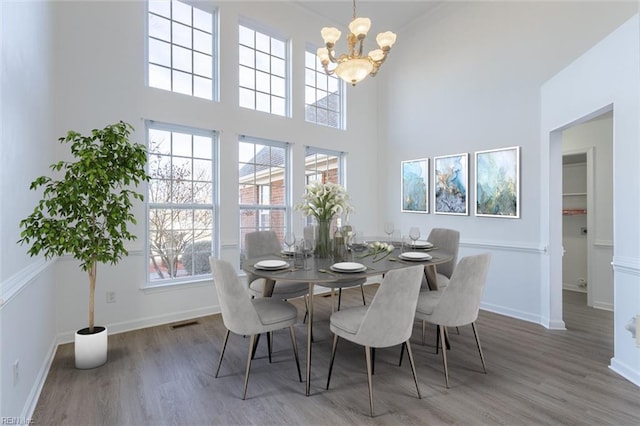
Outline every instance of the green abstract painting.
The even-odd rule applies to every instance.
[[[520,172],[519,167],[520,147],[510,147],[506,148],[475,152],[476,164],[476,216],[488,216],[493,217],[520,218],[519,176]]]

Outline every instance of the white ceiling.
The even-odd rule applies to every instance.
[[[369,17],[372,22],[371,32],[376,34],[387,30],[397,32],[416,18],[426,14],[445,0],[415,0],[411,1],[399,0],[357,0],[356,5],[356,17]],[[309,11],[327,19],[327,26],[335,26],[342,30],[347,27],[352,18],[353,12],[353,0],[333,0],[325,1],[303,0],[293,0],[296,4]]]

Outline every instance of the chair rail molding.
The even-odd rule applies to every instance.
[[[615,272],[619,272],[637,276],[640,276],[640,259],[628,257],[618,256],[614,256],[611,264]]]
[[[44,258],[38,258],[38,259],[0,283],[0,309],[7,304],[32,282],[39,275],[56,262],[56,259],[51,260],[47,260]]]
[[[461,240],[459,246],[476,249],[488,249],[508,251],[515,251],[534,254],[545,254],[548,249],[544,246],[534,244],[518,242],[512,242],[481,240]]]

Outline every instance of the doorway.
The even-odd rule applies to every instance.
[[[613,270],[611,264],[613,256],[613,112],[610,110],[585,121],[562,130],[562,151],[563,185],[562,204],[563,208],[562,225],[563,253],[562,266],[563,289],[587,293],[586,303],[590,307],[613,311]]]

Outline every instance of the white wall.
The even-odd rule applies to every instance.
[[[53,130],[54,101],[52,87],[52,21],[51,4],[47,2],[28,2],[2,1],[0,5],[0,106],[0,154],[2,165],[0,171],[0,418],[26,416],[34,406],[39,388],[44,382],[47,364],[55,349],[56,340],[53,267],[42,259],[30,258],[26,253],[26,248],[16,245],[20,231],[17,223],[31,212],[39,195],[29,189],[30,181],[45,173],[54,156],[56,139]],[[13,363],[17,360],[19,364],[19,378],[14,382]]]
[[[385,190],[384,216],[391,218],[406,232],[411,225],[419,225],[425,234],[433,227],[449,227],[461,230],[461,256],[489,250],[493,255],[482,304],[483,308],[540,323],[553,328],[564,328],[562,318],[551,320],[545,310],[549,302],[540,292],[547,246],[539,210],[544,192],[540,189],[542,160],[539,147],[540,109],[540,88],[543,83],[637,11],[637,5],[632,3],[564,2],[497,2],[449,2],[441,6],[433,14],[418,20],[398,36],[397,42],[378,78],[383,78],[381,98],[386,100],[380,107],[382,116],[380,157],[381,183]],[[399,170],[401,160],[467,152],[471,153],[470,207],[472,212],[475,200],[473,152],[516,145],[521,147],[521,219],[475,217],[472,213],[467,217],[400,213]]]
[[[348,88],[347,132],[309,124],[304,121],[304,50],[306,42],[321,42],[319,29],[327,23],[305,14],[303,9],[280,2],[220,2],[220,102],[213,102],[145,87],[145,33],[146,3],[141,1],[123,2],[100,1],[96,2],[56,2],[56,39],[57,133],[63,133],[71,128],[83,131],[121,119],[132,123],[137,129],[132,138],[144,141],[143,118],[220,131],[220,187],[221,257],[238,263],[237,139],[240,134],[291,142],[293,146],[293,197],[296,202],[304,191],[303,165],[306,145],[345,151],[348,156],[347,185],[356,209],[351,221],[363,231],[375,229],[378,200],[371,164],[377,164],[376,131],[369,123],[376,122],[377,89],[374,81],[366,81],[354,89]],[[100,266],[97,291],[96,322],[107,326],[114,332],[217,312],[217,301],[210,281],[195,285],[142,291],[146,277],[146,261],[144,257],[144,205],[135,206],[140,225],[135,229],[139,239],[130,245],[130,256],[116,266]],[[239,108],[237,96],[238,16],[255,20],[292,38],[293,118],[284,118]],[[61,308],[58,327],[64,341],[70,340],[73,332],[86,324],[87,314],[87,279],[72,260],[65,259],[57,264],[57,302]],[[116,303],[105,304],[105,291],[116,292]],[[302,219],[296,212],[293,222],[302,233]]]
[[[543,278],[543,290],[549,297],[551,309],[549,316],[556,316],[562,314],[556,309],[561,297],[558,283],[560,275],[560,244],[557,227],[560,220],[556,212],[560,209],[561,201],[560,191],[554,185],[560,173],[561,145],[557,134],[569,126],[583,121],[613,108],[613,238],[615,242],[613,259],[614,283],[614,357],[611,361],[611,368],[640,386],[640,351],[631,335],[624,327],[630,319],[640,313],[640,198],[640,122],[640,78],[640,17],[636,15],[547,82],[542,86],[541,151],[544,161],[540,174],[542,178],[542,190],[549,193],[549,198],[541,204],[541,215],[548,226],[544,230],[550,246],[547,274]]]
[[[611,113],[607,113],[590,121],[570,127],[562,132],[562,151],[572,151],[593,149],[593,187],[592,191],[593,203],[592,208],[588,210],[589,220],[589,248],[590,252],[589,261],[589,304],[597,308],[612,310],[614,301],[613,274],[611,263],[613,259],[613,117]],[[582,217],[564,217],[563,224],[576,224],[575,220],[586,219]],[[565,204],[568,198],[564,198]]]

